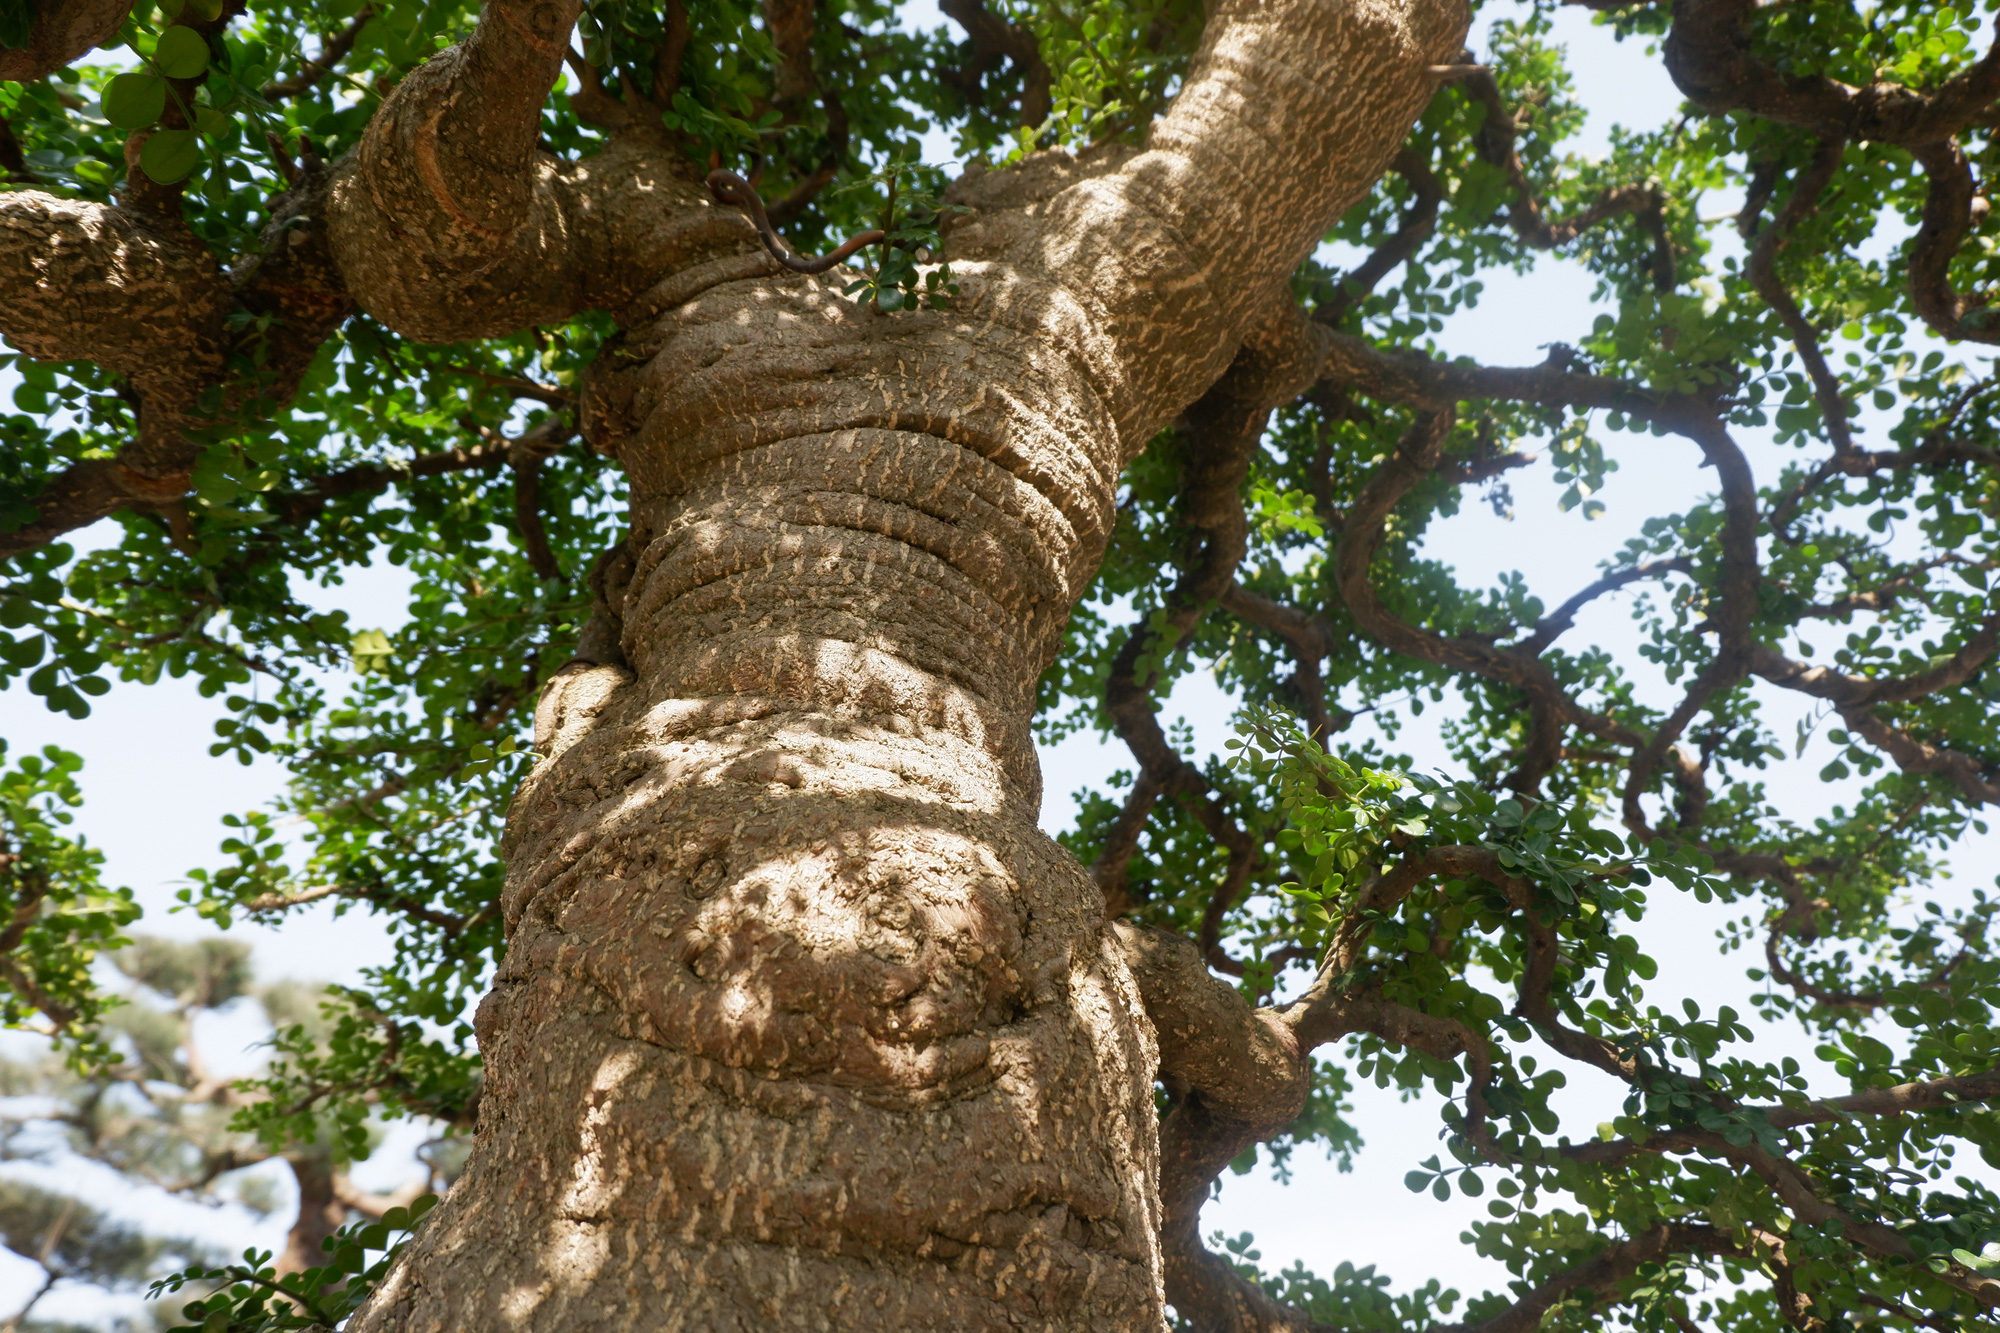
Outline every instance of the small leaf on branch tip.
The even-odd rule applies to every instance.
[[[167,29],[160,36],[153,59],[156,66],[165,77],[176,79],[191,79],[203,73],[210,63],[210,52],[206,40],[197,32],[187,26],[175,25]]]
[[[105,119],[116,128],[135,130],[154,123],[163,114],[166,103],[166,84],[158,75],[147,72],[131,72],[114,76],[106,85],[102,96],[101,105]]]
[[[160,130],[149,136],[141,149],[140,166],[148,177],[160,184],[173,184],[186,178],[200,163],[200,148],[198,136],[192,130]]]
[[[1406,1174],[1404,1183],[1411,1192],[1420,1192],[1424,1190],[1432,1179],[1431,1173],[1418,1170],[1412,1170]]]

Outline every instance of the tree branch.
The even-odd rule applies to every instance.
[[[1849,729],[1889,756],[1905,772],[1940,776],[1953,783],[1971,801],[1977,804],[2000,805],[2000,781],[1996,781],[1991,767],[1966,754],[1924,741],[1882,719],[1872,708],[1864,707],[1841,711],[1842,720]]]
[[[1776,272],[1776,261],[1798,223],[1811,215],[1840,164],[1846,146],[1842,140],[1822,140],[1810,165],[1801,172],[1792,195],[1774,221],[1757,239],[1748,258],[1747,272],[1754,288],[1782,322],[1808,372],[1825,426],[1838,456],[1856,452],[1848,415],[1847,403],[1838,379],[1827,363],[1816,332]]]
[[[1980,672],[2000,648],[2000,612],[1986,616],[1961,647],[1947,659],[1926,670],[1903,677],[1871,678],[1848,674],[1829,667],[1811,667],[1760,644],[1749,648],[1750,669],[1758,676],[1779,686],[1831,702],[1844,710],[1916,699],[1965,684]]]
[[[1199,772],[1174,750],[1160,726],[1151,697],[1167,658],[1186,646],[1209,608],[1229,589],[1248,542],[1241,493],[1251,454],[1275,406],[1291,400],[1317,377],[1326,333],[1287,300],[1252,333],[1229,370],[1188,412],[1184,434],[1188,450],[1181,489],[1181,515],[1199,544],[1158,615],[1133,627],[1116,655],[1107,678],[1104,707],[1141,768],[1140,780],[1157,794],[1184,798],[1191,814],[1228,850],[1229,865],[1223,882],[1210,897],[1199,934],[1202,946],[1219,966],[1229,963],[1219,944],[1223,917],[1245,888],[1258,860],[1257,842],[1230,817]],[[1139,829],[1125,826],[1098,865],[1099,882],[1109,892],[1121,883]],[[1155,797],[1136,794],[1127,808],[1142,819]]]
[[[0,539],[0,555],[12,554],[101,516],[124,501],[179,496],[185,485],[180,432],[202,390],[222,379],[228,339],[225,321],[233,303],[230,284],[205,246],[184,227],[137,217],[119,208],[27,190],[0,194],[0,334],[25,354],[43,360],[88,360],[126,377],[139,401],[139,436],[117,459],[81,469],[42,501],[42,517]]]
[[[1973,226],[1975,203],[1981,204],[1968,161],[1955,140],[1918,145],[1911,150],[1927,174],[1927,187],[1923,214],[1908,255],[1912,306],[1933,332],[1945,338],[2000,344],[2000,323],[1995,323],[1987,311],[1988,298],[1984,293],[1961,297],[1950,283],[1950,267]]]
[[[340,166],[330,213],[333,248],[341,271],[368,311],[394,329],[423,341],[456,342],[558,322],[587,307],[620,311],[666,274],[758,244],[745,218],[710,201],[683,155],[669,151],[649,133],[616,134],[597,156],[561,163],[537,150],[541,108],[561,69],[580,0],[488,0],[472,36],[408,74],[377,111],[359,148]]]
[[[1425,410],[1455,409],[1462,402],[1485,399],[1527,402],[1553,407],[1614,411],[1686,435],[1714,414],[1710,404],[1694,394],[1660,394],[1618,379],[1570,371],[1573,352],[1555,348],[1541,365],[1521,368],[1481,366],[1467,361],[1443,362],[1416,352],[1382,350],[1360,337],[1335,333],[1327,354],[1326,375],[1354,385],[1373,398]]]
[[[131,0],[64,0],[37,5],[29,42],[25,48],[0,47],[0,80],[28,83],[44,77],[115,37],[132,7]]]
[[[1022,80],[1022,92],[1019,102],[1019,123],[1028,129],[1040,126],[1050,113],[1052,76],[1041,56],[1036,38],[1027,28],[998,17],[980,0],[940,0],[940,10],[966,31],[974,56],[968,67],[958,73],[956,80],[970,102],[983,92],[983,76],[995,61],[1005,58]]]
[[[365,4],[342,31],[322,40],[318,55],[309,59],[301,56],[301,72],[293,78],[266,84],[260,94],[268,101],[277,102],[297,96],[316,86],[332,73],[352,49],[361,31],[377,15],[373,4]]]
[[[1623,816],[1628,827],[1645,838],[1652,835],[1640,802],[1659,766],[1687,726],[1717,693],[1741,680],[1748,671],[1754,647],[1750,637],[1752,619],[1758,607],[1759,564],[1756,545],[1759,516],[1754,479],[1745,457],[1720,420],[1712,415],[1697,422],[1689,433],[1720,480],[1724,514],[1719,536],[1722,556],[1714,590],[1715,607],[1708,619],[1719,637],[1715,655],[1695,676],[1677,707],[1659,724],[1631,761],[1623,794]]]
[[[1573,626],[1576,615],[1590,602],[1639,580],[1665,576],[1670,573],[1693,574],[1692,557],[1681,556],[1643,562],[1608,573],[1572,596],[1553,612],[1539,620],[1529,638],[1510,646],[1513,651],[1538,656]]]
[[[1781,72],[1751,53],[1750,27],[1760,8],[1755,0],[1675,0],[1672,25],[1664,45],[1665,66],[1687,99],[1712,115],[1740,111],[1805,130],[1822,139],[1864,140],[1913,148],[1942,141],[1958,131],[2000,95],[2000,42],[1978,62],[1928,93],[1885,81],[1859,88],[1820,76]]]
[[[1681,1253],[1748,1258],[1749,1250],[1724,1230],[1698,1223],[1663,1223],[1622,1242],[1612,1242],[1589,1259],[1538,1286],[1500,1314],[1483,1321],[1446,1326],[1434,1333],[1528,1333],[1538,1327],[1547,1311],[1576,1292],[1588,1293],[1597,1307],[1615,1303],[1620,1297],[1619,1289],[1644,1266]]]
[[[1516,149],[1517,127],[1491,70],[1482,68],[1457,81],[1468,97],[1484,108],[1485,116],[1473,139],[1479,158],[1507,175],[1514,194],[1508,212],[1509,224],[1523,243],[1539,250],[1554,250],[1570,243],[1587,230],[1615,216],[1632,215],[1654,241],[1654,283],[1657,291],[1671,291],[1675,284],[1675,259],[1665,220],[1664,201],[1659,191],[1650,185],[1633,184],[1606,188],[1594,204],[1568,219],[1552,222],[1545,217]]]

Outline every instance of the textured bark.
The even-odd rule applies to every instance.
[[[333,241],[351,287],[375,315],[422,338],[471,337],[593,303],[621,311],[627,333],[590,380],[582,413],[588,439],[626,466],[633,492],[630,581],[607,580],[598,620],[620,626],[622,664],[576,662],[553,683],[538,716],[540,763],[517,797],[506,834],[508,957],[478,1020],[488,1074],[475,1153],[449,1198],[354,1330],[673,1328],[1158,1329],[1163,1323],[1151,1025],[1090,876],[1036,827],[1040,780],[1028,727],[1036,682],[1107,543],[1121,467],[1228,367],[1244,334],[1328,225],[1385,167],[1434,86],[1425,68],[1458,49],[1466,19],[1458,5],[1256,0],[1220,8],[1178,102],[1140,155],[1046,156],[959,182],[953,199],[969,208],[945,241],[962,293],[950,310],[883,315],[840,296],[841,276],[772,275],[746,224],[632,145],[566,168],[532,157],[532,97],[508,81],[548,70],[543,17],[499,2],[464,50],[435,59],[390,100],[341,187]],[[504,160],[525,185],[492,183]]]
[[[0,559],[36,547],[122,508],[172,502],[185,494],[200,446],[189,438],[190,427],[257,420],[271,404],[289,399],[322,342],[353,310],[329,252],[321,207],[327,202],[328,172],[315,166],[275,202],[256,249],[245,254],[228,274],[180,219],[26,191],[0,195],[0,335],[32,358],[89,360],[126,377],[139,414],[137,435],[114,458],[80,460],[58,475],[36,499],[37,517],[0,537]],[[260,367],[232,377],[227,370],[229,316],[237,311],[270,318]],[[219,390],[212,417],[198,411],[198,401],[207,390]]]
[[[28,46],[23,49],[0,46],[0,80],[27,82],[39,79],[65,66],[115,35],[132,7],[129,0],[39,0]]]

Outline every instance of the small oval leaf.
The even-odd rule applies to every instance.
[[[210,61],[210,51],[206,40],[197,32],[186,26],[176,25],[166,29],[159,39],[154,55],[154,63],[162,74],[175,79],[191,79],[204,73]]]
[[[157,121],[164,111],[166,103],[166,84],[158,75],[147,72],[131,72],[114,76],[106,85],[100,102],[105,119],[115,127],[130,130],[142,128]]]
[[[140,154],[140,167],[151,179],[162,184],[171,184],[186,178],[200,163],[199,137],[191,130],[161,130],[147,137]]]

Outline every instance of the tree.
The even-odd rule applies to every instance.
[[[1443,0],[944,4],[955,30],[910,32],[877,0],[438,4],[196,0],[123,17],[134,62],[82,66],[84,6],[11,3],[0,97],[0,331],[24,356],[8,438],[8,671],[75,716],[110,682],[190,674],[226,702],[216,752],[279,754],[292,777],[275,810],[247,813],[183,897],[219,925],[325,898],[382,915],[401,951],[315,1040],[292,1038],[237,1123],[278,1143],[365,1103],[478,1127],[468,1167],[349,1328],[1159,1328],[1167,1311],[1194,1328],[1950,1328],[2000,1305],[2000,1201],[1962,1152],[2000,1163],[1988,897],[1933,893],[1941,858],[2000,796],[1992,383],[1963,346],[1990,342],[1987,171],[2000,47],[1978,54],[1969,10],[1591,1],[1622,37],[1658,44],[1686,113],[1589,161],[1563,148],[1581,121],[1544,8],[1500,14],[1472,58],[1465,10]],[[1373,1271],[1267,1273],[1202,1243],[1198,1214],[1223,1168],[1263,1142],[1352,1144],[1340,1107],[1352,1077],[1448,1092],[1444,1151],[1411,1172],[1412,1187],[1498,1195],[1471,1241],[1518,1275],[1506,1293],[1392,1292]],[[1422,547],[1475,486],[1500,508],[1534,441],[1586,514],[1618,454],[1673,437],[1700,452],[1716,494],[1635,530],[1623,556],[1554,606],[1515,580],[1469,587]],[[1430,340],[1493,271],[1552,253],[1586,264],[1611,309],[1520,368],[1449,359]],[[1727,946],[1758,945],[1756,1013],[1646,1004],[1648,892],[1715,903]],[[1098,724],[1132,749],[1128,789],[1094,796],[1065,848],[1040,833],[1033,737]],[[381,555],[414,572],[413,624],[394,636],[306,606],[295,587]],[[1165,690],[1212,662],[1244,703],[1235,758],[1197,765],[1157,714]],[[1785,758],[1770,701],[1798,695],[1837,750],[1809,823],[1780,811],[1762,775]],[[12,1000],[91,1058],[89,986],[16,954]],[[1452,775],[1413,774],[1388,745],[1450,692]],[[1630,594],[1645,633],[1636,655],[1563,645],[1595,602]],[[1593,1136],[1550,1107],[1567,1071],[1609,1080],[1625,1111]],[[30,879],[75,847],[53,832],[14,856],[12,946],[40,921]],[[1759,1056],[1751,1020],[1813,1033],[1824,1066]],[[917,159],[933,122],[971,159],[954,177]],[[79,557],[60,537],[109,514],[119,542]],[[203,1322],[311,1321],[263,1298]],[[1744,439],[1768,432],[1784,466],[1759,484]]]
[[[127,984],[101,1022],[108,1053],[79,1071],[51,1053],[38,1060],[0,1060],[0,1086],[22,1109],[6,1117],[0,1159],[31,1159],[56,1167],[85,1159],[118,1170],[142,1188],[216,1205],[233,1199],[263,1214],[276,1207],[270,1174],[255,1169],[278,1161],[297,1192],[286,1247],[273,1266],[278,1273],[296,1273],[325,1262],[325,1240],[357,1216],[377,1221],[393,1208],[406,1207],[455,1168],[455,1152],[438,1154],[431,1177],[387,1196],[356,1187],[346,1172],[353,1159],[367,1156],[377,1137],[362,1123],[322,1125],[309,1139],[293,1134],[282,1152],[231,1126],[244,1100],[236,1081],[213,1073],[196,1034],[196,1024],[241,999],[252,999],[276,1030],[295,1043],[319,1026],[320,987],[291,980],[253,985],[248,944],[221,937],[185,943],[143,935],[107,958]],[[48,1280],[7,1325],[34,1328],[33,1309],[61,1279],[115,1290],[144,1284],[168,1268],[222,1260],[213,1245],[160,1233],[107,1213],[81,1197],[17,1180],[0,1181],[0,1238],[17,1253],[42,1264]]]

